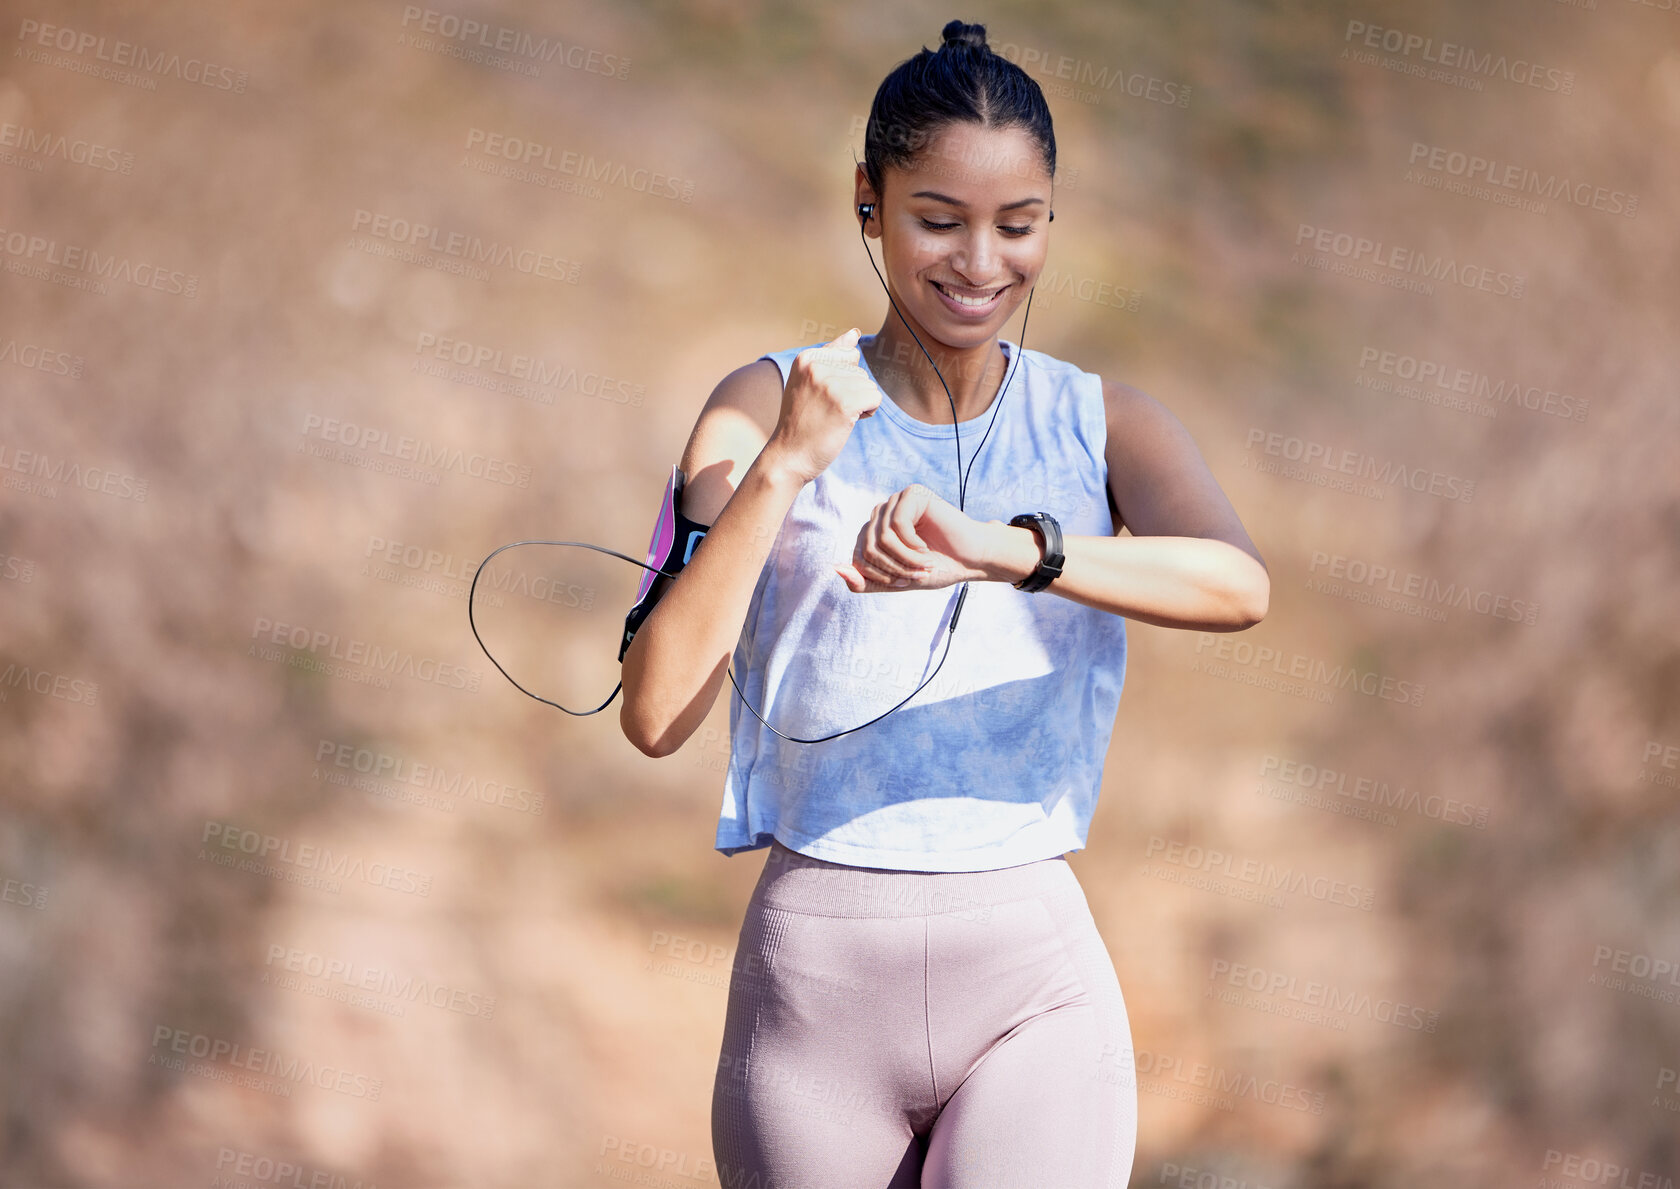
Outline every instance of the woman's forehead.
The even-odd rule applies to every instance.
[[[899,174],[900,194],[926,197],[953,205],[995,208],[1034,198],[1048,200],[1051,181],[1039,146],[1025,130],[1018,127],[986,128],[967,123],[952,125],[930,140],[910,162],[888,166],[888,172]]]

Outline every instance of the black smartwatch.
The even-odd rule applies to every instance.
[[[1046,512],[1021,513],[1011,519],[1010,524],[1035,530],[1042,540],[1043,556],[1036,570],[1020,581],[1013,584],[1014,588],[1026,592],[1041,591],[1061,574],[1064,560],[1062,534],[1058,522]]]

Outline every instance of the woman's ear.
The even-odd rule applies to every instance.
[[[879,200],[873,189],[860,162],[856,169],[854,188],[854,212],[864,226],[866,232],[870,230],[868,225],[879,209]],[[878,235],[879,222],[878,217],[875,221],[876,232]]]

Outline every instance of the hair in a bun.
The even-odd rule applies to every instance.
[[[952,20],[942,28],[943,43],[937,51],[925,47],[890,71],[877,89],[866,126],[863,169],[876,194],[881,196],[887,167],[910,168],[933,139],[954,123],[970,123],[991,128],[1020,127],[1037,143],[1047,174],[1055,177],[1056,145],[1049,109],[1038,83],[1017,64],[988,46],[985,25]]]
[[[979,49],[988,49],[985,26],[981,24],[952,20],[945,25],[942,31],[943,47],[969,47]]]

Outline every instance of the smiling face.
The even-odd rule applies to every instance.
[[[860,165],[856,183],[856,202],[877,204],[864,232],[881,239],[888,286],[899,308],[912,325],[955,349],[978,347],[994,337],[1027,296],[1046,262],[1051,183],[1039,146],[1023,127],[993,128],[960,121],[944,128],[906,169],[889,165],[884,171],[882,196],[871,188]]]

